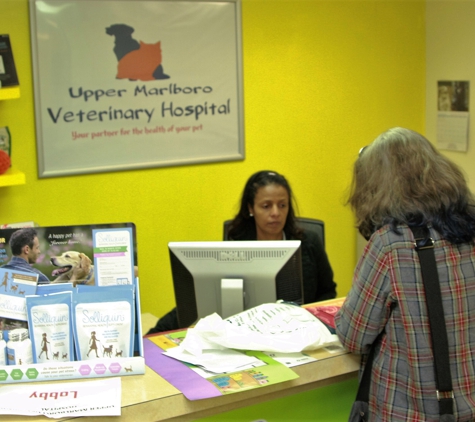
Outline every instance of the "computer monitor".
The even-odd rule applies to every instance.
[[[301,255],[301,241],[229,241],[207,242],[172,242],[168,243],[174,287],[179,326],[183,328],[190,326],[198,320],[215,312],[225,318],[264,303],[273,303],[280,299],[299,303],[303,303],[303,289]]]

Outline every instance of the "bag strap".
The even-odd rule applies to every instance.
[[[370,349],[364,370],[359,385],[355,401],[360,401],[369,402],[369,395],[371,379],[372,366],[374,358],[376,346],[379,342],[382,336],[385,331],[383,330],[378,336],[373,343]]]
[[[415,248],[419,256],[426,299],[434,357],[434,363],[437,398],[439,402],[439,415],[453,414],[453,409],[454,397],[450,370],[448,341],[439,279],[436,264],[434,250],[434,241],[430,238],[430,234],[427,227],[410,227],[413,233],[415,240]]]
[[[439,415],[453,414],[453,409],[454,397],[449,363],[448,344],[447,334],[438,274],[434,252],[434,244],[427,227],[410,227],[414,235],[415,241],[415,248],[418,254],[420,262],[424,288],[426,297],[434,357],[434,364],[436,384],[436,392],[439,403]],[[378,336],[372,344],[358,389],[356,401],[361,401],[368,402],[371,379],[372,366],[376,347],[384,332],[383,330]]]

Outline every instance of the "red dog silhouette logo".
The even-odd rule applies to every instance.
[[[115,41],[113,51],[117,57],[118,63],[117,79],[123,79],[147,81],[161,79],[167,79],[170,77],[164,73],[162,65],[161,42],[153,44],[147,44],[141,41],[139,42],[132,37],[132,33],[134,32],[134,28],[124,24],[114,24],[106,28],[106,34],[115,37]]]

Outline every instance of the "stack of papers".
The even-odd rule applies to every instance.
[[[231,349],[219,350],[207,350],[197,357],[179,347],[175,347],[167,350],[164,354],[168,356],[184,362],[192,364],[212,373],[218,374],[231,373],[247,369],[263,366],[265,364],[261,360],[253,356],[249,356],[243,353]]]
[[[185,338],[178,347],[167,350],[164,354],[181,361],[195,365],[213,373],[228,373],[262,365],[261,361],[256,358],[239,352],[239,350],[259,351],[269,353],[289,354],[312,350],[340,343],[336,335],[332,334],[321,321],[305,309],[297,306],[283,303],[272,303],[258,306],[224,320],[216,313],[200,320],[195,327],[188,330]]]

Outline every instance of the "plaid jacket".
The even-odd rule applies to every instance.
[[[352,287],[335,320],[339,338],[349,351],[362,354],[362,368],[370,346],[381,331],[385,330],[381,343],[377,348],[373,365],[370,399],[370,421],[407,422],[438,421],[438,410],[427,309],[418,256],[413,244],[414,240],[412,233],[407,226],[398,227],[402,235],[397,235],[386,226],[375,232],[369,241],[356,267]],[[439,274],[449,345],[451,372],[455,398],[455,414],[458,421],[475,421],[475,247],[471,244],[453,245],[442,239],[432,227],[430,233],[434,241],[436,262]]]

